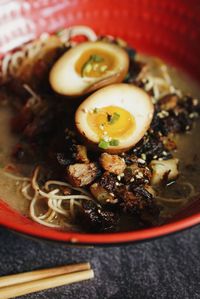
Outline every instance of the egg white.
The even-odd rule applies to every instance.
[[[87,93],[91,86],[107,78],[107,77],[113,76],[113,80],[111,81],[117,82],[121,82],[126,74],[128,69],[128,65],[129,61],[127,53],[117,45],[111,44],[104,42],[101,41],[97,42],[86,42],[82,43],[75,47],[69,50],[64,54],[63,54],[59,60],[55,63],[50,72],[49,80],[52,87],[57,93],[70,96],[75,96]],[[84,52],[91,49],[99,49],[107,52],[114,57],[116,61],[115,66],[110,72],[107,72],[100,77],[94,78],[87,78],[83,77],[76,71],[75,67],[76,63]],[[97,86],[93,88],[98,89],[98,83]],[[113,75],[117,75],[114,79]]]
[[[109,147],[107,151],[112,152],[124,151],[127,150],[136,144],[142,138],[149,127],[153,117],[154,107],[151,100],[150,96],[146,92],[139,88],[133,85],[120,83],[122,84],[113,84],[103,88],[97,91],[88,97],[79,107],[76,112],[75,116],[75,120],[77,128],[81,135],[86,139],[91,142],[95,144],[99,144],[99,137],[97,133],[93,131],[89,124],[87,120],[88,111],[92,111],[96,108],[102,108],[108,106],[115,106],[123,108],[129,112],[133,117],[135,121],[135,127],[133,133],[128,136],[122,136],[118,138],[119,142],[118,146]]]

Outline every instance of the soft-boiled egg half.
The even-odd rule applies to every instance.
[[[102,88],[91,95],[81,103],[76,112],[75,117],[75,122],[77,129],[88,145],[92,145],[111,153],[118,153],[126,151],[132,147],[142,138],[149,127],[152,120],[154,109],[150,96],[143,90],[133,85],[121,83],[119,84],[113,84]]]
[[[128,71],[129,63],[129,59],[128,55],[124,49],[117,45],[101,41],[95,42],[84,42],[69,50],[58,59],[51,69],[49,79],[52,89],[59,94],[67,96],[77,96],[85,94],[98,89],[101,87],[114,83],[118,83],[123,81]]]

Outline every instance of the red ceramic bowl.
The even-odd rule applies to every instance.
[[[65,0],[40,0],[36,1],[30,0],[2,0],[0,6],[0,50],[1,55],[44,32],[52,32],[65,26],[82,24],[91,26],[99,34],[109,34],[119,36],[125,39],[135,48],[143,52],[156,55],[182,68],[200,80],[200,4],[199,0],[178,0],[174,1],[164,0],[94,0],[73,0],[69,1]],[[141,241],[161,236],[187,228],[200,223],[200,201],[198,201],[178,215],[167,224],[158,227],[135,231],[119,233],[99,234],[83,234],[71,232],[63,232],[54,230],[40,225],[14,211],[2,201],[0,201],[0,224],[16,231],[41,238],[57,241],[87,244],[105,244]]]

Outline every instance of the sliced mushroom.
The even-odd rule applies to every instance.
[[[151,183],[152,185],[156,185],[161,183],[170,181],[176,179],[179,173],[178,168],[178,164],[179,160],[175,158],[172,159],[159,161],[160,160],[152,160],[150,164],[150,168],[152,169],[153,175],[152,173]]]

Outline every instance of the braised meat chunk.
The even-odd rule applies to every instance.
[[[100,163],[103,168],[107,171],[111,173],[113,173],[117,175],[121,174],[124,170],[126,166],[124,159],[120,157],[117,155],[113,155],[105,153],[102,153],[100,157]]]
[[[86,146],[82,145],[76,145],[76,151],[75,158],[77,162],[85,163],[89,163],[89,160],[87,154],[87,150]]]
[[[75,163],[77,164],[70,165],[67,169],[67,180],[74,186],[80,187],[85,186],[93,182],[97,176],[99,172],[99,171],[96,164],[94,163],[90,163],[86,164],[82,163]]]

